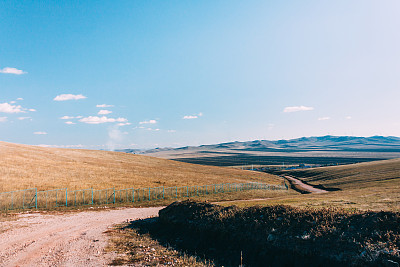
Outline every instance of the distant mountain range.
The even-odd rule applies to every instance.
[[[122,152],[133,153],[148,154],[172,152],[183,153],[186,151],[195,152],[206,151],[211,153],[216,151],[235,152],[239,153],[244,152],[310,152],[314,151],[335,152],[367,152],[374,153],[378,152],[395,153],[400,153],[400,138],[392,136],[387,137],[381,136],[364,137],[344,136],[328,136],[310,137],[304,137],[295,139],[271,141],[267,140],[260,140],[240,142],[239,141],[209,145],[193,146],[189,146],[178,148],[157,148],[149,150],[126,149],[118,150]]]

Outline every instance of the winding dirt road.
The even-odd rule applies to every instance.
[[[48,215],[37,213],[31,213],[19,215],[18,220],[12,221],[0,222],[0,266],[104,266],[111,261],[113,255],[105,253],[104,250],[107,244],[107,237],[104,232],[114,224],[121,223],[128,220],[143,219],[148,217],[157,216],[161,207],[155,207],[151,208],[130,208],[100,211],[88,211],[57,215]]]
[[[300,190],[311,193],[327,193],[328,191],[322,189],[316,188],[310,185],[308,185],[304,183],[298,179],[295,178],[290,176],[283,176],[292,183],[292,185],[296,187]]]

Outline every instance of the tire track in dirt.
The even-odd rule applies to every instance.
[[[148,217],[157,216],[161,207],[151,208],[129,208],[100,211],[86,211],[82,212],[58,215],[48,215],[36,213],[32,214],[24,214],[20,215],[17,221],[0,222],[0,228],[10,229],[0,234],[0,266],[105,266],[112,259],[113,255],[105,253],[104,249],[107,244],[107,236],[103,233],[114,224],[121,223],[127,220],[143,219]]]

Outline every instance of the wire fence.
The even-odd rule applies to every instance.
[[[229,183],[206,185],[197,186],[153,187],[143,188],[137,189],[133,188],[121,189],[110,188],[106,189],[94,189],[68,190],[68,188],[39,191],[36,188],[0,193],[0,211],[28,209],[49,209],[61,207],[110,204],[123,203],[130,203],[168,199],[174,199],[222,193],[227,192],[234,192],[252,190],[288,190],[287,184],[281,185],[272,185],[254,182],[248,183]]]

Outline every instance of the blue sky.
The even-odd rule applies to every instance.
[[[359,136],[388,135],[400,136],[400,35],[399,1],[223,1],[2,1],[0,8],[0,140],[26,144],[99,149],[132,148],[196,145],[239,140],[280,139],[321,135],[355,135]]]

